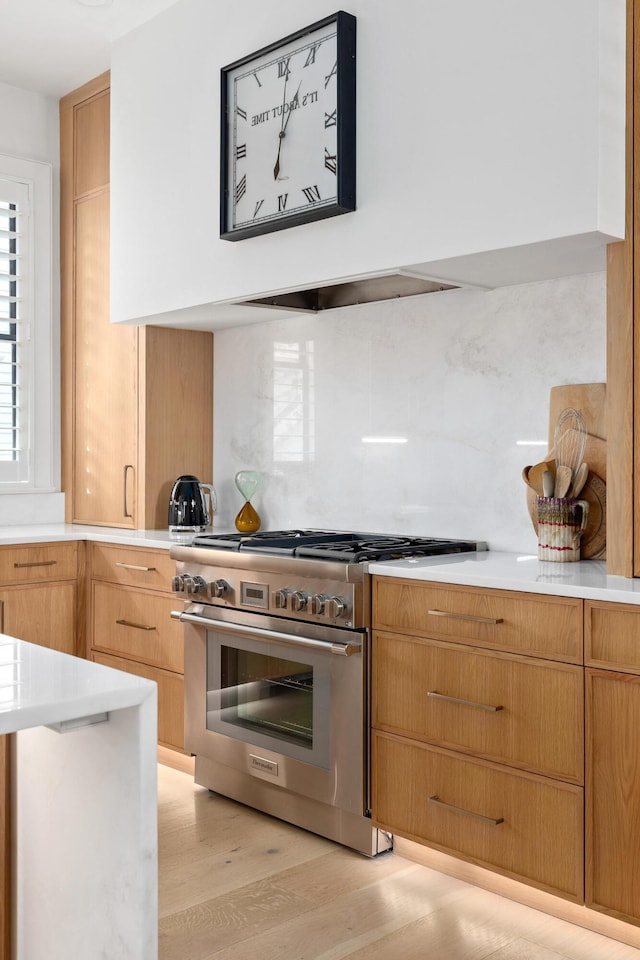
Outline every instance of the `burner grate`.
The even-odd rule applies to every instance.
[[[281,531],[264,531],[249,535],[239,533],[219,534],[200,534],[193,539],[192,546],[266,555],[355,563],[472,552],[483,547],[472,541],[453,540],[352,532],[311,529],[294,529]]]
[[[409,557],[432,556],[451,553],[471,552],[476,549],[476,543],[421,538],[381,537],[349,542],[340,542],[332,544],[303,545],[296,550],[295,556],[301,558],[314,558],[347,562],[382,561]]]

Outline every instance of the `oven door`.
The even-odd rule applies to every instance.
[[[197,756],[206,757],[212,764],[227,767],[312,799],[360,814],[365,812],[365,700],[364,633],[321,627],[257,615],[213,610],[229,619],[211,620],[212,612],[194,603],[179,617],[185,625],[185,748]]]

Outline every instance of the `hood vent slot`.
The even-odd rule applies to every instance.
[[[246,305],[314,312],[419,295],[458,288],[454,285],[397,273],[392,274],[279,294],[270,295],[266,297],[242,301],[240,305]]]

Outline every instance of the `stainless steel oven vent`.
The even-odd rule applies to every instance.
[[[439,292],[458,288],[455,284],[398,273],[316,287],[259,298],[242,301],[240,305],[262,306],[268,308],[289,309],[299,311],[317,312],[344,307]]]

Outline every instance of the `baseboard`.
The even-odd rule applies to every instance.
[[[158,763],[165,765],[185,773],[190,774],[193,778],[194,772],[194,765],[195,759],[193,756],[187,755],[160,745],[158,745]]]

